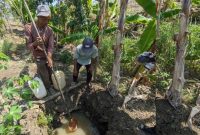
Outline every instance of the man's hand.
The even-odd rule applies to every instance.
[[[43,42],[41,38],[39,37],[37,37],[36,41],[34,43],[35,46],[42,46],[43,44]]]
[[[53,67],[53,63],[52,59],[48,57],[47,59],[48,63],[48,65],[51,69]]]
[[[37,46],[36,49],[42,51],[43,51],[42,47],[41,46]]]

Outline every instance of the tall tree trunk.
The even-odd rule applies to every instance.
[[[172,83],[169,89],[166,94],[169,101],[172,106],[176,108],[177,107],[181,104],[181,94],[184,84],[185,81],[184,76],[184,71],[185,57],[187,42],[188,27],[189,21],[190,9],[191,1],[189,0],[182,0],[182,10],[180,14],[180,28],[179,33],[176,37],[175,35],[176,45],[176,51],[175,66]]]
[[[105,0],[101,0],[100,3],[100,7],[99,16],[98,21],[99,19],[98,26],[99,28],[97,37],[96,38],[96,44],[97,48],[99,48],[101,44],[103,31],[104,23],[105,10],[106,2]],[[99,56],[97,62],[97,63],[94,68],[93,79],[96,80],[97,64],[98,66],[99,60]]]
[[[106,0],[105,9],[105,27],[107,28],[109,25],[109,20],[110,22],[109,18],[110,20],[109,9],[109,0]]]
[[[118,93],[118,89],[120,78],[120,68],[121,52],[121,47],[123,35],[124,27],[125,15],[127,7],[128,1],[129,0],[121,0],[120,3],[121,1],[120,8],[120,14],[118,22],[118,29],[116,39],[116,44],[114,46],[114,58],[115,56],[113,66],[112,77],[111,82],[109,86],[109,91],[112,96],[116,96]]]
[[[100,3],[100,8],[98,22],[98,30],[99,34],[97,35],[96,40],[97,47],[99,47],[101,43],[101,38],[103,30],[104,25],[104,21],[105,11],[106,1],[105,0],[101,0]]]

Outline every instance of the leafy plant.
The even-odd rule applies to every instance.
[[[39,85],[39,81],[35,80],[33,80],[32,79],[31,84],[30,86],[32,90],[33,88],[33,90],[38,88],[40,84]]]
[[[2,45],[1,48],[2,53],[6,54],[7,55],[8,55],[10,51],[12,46],[13,46],[13,44],[7,40],[4,40]],[[6,55],[2,56],[4,58],[6,57],[4,56]],[[2,55],[4,54],[1,54],[1,56]]]
[[[54,119],[53,118],[51,115],[45,116],[45,114],[44,113],[40,113],[38,116],[37,123],[39,126],[46,126],[50,123],[52,123],[50,122]]]
[[[21,120],[21,114],[22,110],[18,105],[15,105],[11,106],[8,113],[3,116],[3,124],[0,125],[0,134],[3,135],[19,135],[21,131],[21,126],[18,125],[17,122],[20,118]]]
[[[6,126],[2,124],[0,124],[0,134],[3,135],[20,135],[21,131],[21,126],[18,125]]]
[[[4,88],[3,91],[3,95],[10,99],[12,99],[14,95],[18,95],[19,94],[17,89],[13,87],[7,87],[9,88]]]
[[[26,81],[32,81],[32,80],[29,76],[25,75],[19,78],[14,77],[5,81],[2,85],[1,87],[2,91],[3,99],[5,100],[3,104],[0,106],[2,111],[3,110],[7,112],[7,113],[2,116],[3,120],[1,124],[0,125],[0,134],[3,135],[20,135],[21,133],[21,128],[22,128],[18,123],[18,122],[22,117],[21,112],[22,114],[22,109],[19,105],[15,104],[10,104],[11,99],[12,100],[16,100],[17,97],[17,100],[26,100],[28,106],[30,107],[32,106],[31,99],[31,95],[32,93],[30,89],[25,85],[24,84],[28,82]],[[37,87],[38,83],[38,82],[34,80],[33,83],[33,88]],[[19,98],[21,95],[21,99]],[[5,97],[7,98],[4,99],[4,96]]]
[[[192,4],[198,6],[200,5],[200,0],[192,0]]]
[[[199,56],[200,50],[200,32],[199,34],[200,29],[199,25],[193,25],[195,24],[191,25],[189,29],[190,29],[191,34],[189,36],[189,40],[188,49],[186,57],[186,60],[196,60],[200,59],[200,54]]]
[[[162,13],[161,14],[160,19],[170,18],[171,17],[178,14],[181,10],[182,9],[170,9]]]
[[[5,123],[9,125],[12,125],[14,121],[19,121],[17,120],[21,119],[21,115],[22,109],[17,105],[13,105],[15,106],[11,106],[11,107],[8,114],[5,115],[4,118]]]
[[[8,61],[9,59],[9,57],[2,52],[0,52],[0,60],[4,61]]]
[[[60,56],[60,60],[64,63],[68,65],[70,65],[72,63],[73,57],[71,53],[67,51],[65,51],[61,53]]]
[[[150,15],[155,18],[156,18],[156,4],[155,0],[147,0],[149,1],[143,0],[136,0],[137,3],[141,6],[142,6],[145,11]]]
[[[149,22],[146,28],[140,38],[140,39],[137,44],[140,49],[140,53],[144,52],[145,51],[149,50],[156,37],[156,24],[155,20],[153,20]]]
[[[61,40],[61,44],[63,44],[67,42],[68,43],[78,40],[83,39],[86,35],[83,33],[74,33],[76,34],[71,34]]]
[[[127,22],[125,23],[140,23],[145,24],[147,23],[152,19],[148,18],[147,18],[141,15],[137,14],[134,14],[136,15],[127,16],[125,21]]]
[[[195,104],[197,98],[199,94],[199,90],[197,89],[191,89],[185,88],[184,90],[183,88],[182,98],[185,103],[194,104]]]
[[[31,80],[30,76],[26,75],[24,75],[17,80],[19,85],[22,86],[27,82]]]
[[[150,79],[153,84],[153,86],[152,84],[153,88],[160,90],[161,92],[165,92],[167,87],[170,85],[171,79],[170,79],[171,77],[169,73],[165,72],[157,72],[159,73],[151,74],[148,75]]]
[[[29,89],[22,89],[21,92],[21,94],[20,94],[22,98],[26,100],[30,100],[32,97],[32,91]]]
[[[7,63],[6,63],[9,60],[9,57],[2,52],[0,52],[0,70],[6,70],[7,69]],[[4,62],[3,61],[4,61]],[[6,61],[6,62],[5,62]],[[2,62],[3,62],[3,63]]]
[[[112,70],[112,66],[109,65],[112,65],[114,57],[113,56],[113,52],[112,48],[114,37],[107,36],[109,37],[103,37],[104,41],[103,39],[102,44],[99,49],[100,55],[100,64],[105,71],[110,72]]]

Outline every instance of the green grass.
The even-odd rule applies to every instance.
[[[13,46],[13,45],[10,41],[6,40],[4,40],[2,44],[0,46],[0,51],[7,55],[8,55],[11,50],[11,49]]]
[[[196,102],[196,100],[199,94],[199,91],[196,87],[196,89],[192,87],[189,89],[190,88],[183,89],[182,98],[183,102],[187,104],[193,104],[193,106]]]

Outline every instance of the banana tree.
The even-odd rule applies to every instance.
[[[98,22],[98,33],[99,33],[96,38],[96,44],[97,48],[99,48],[101,44],[102,37],[104,24],[104,19],[105,13],[106,1],[105,0],[101,0],[100,3],[100,8]],[[96,80],[96,75],[98,60],[97,63],[94,68],[93,77],[94,80]]]
[[[97,47],[99,47],[101,43],[101,37],[103,32],[104,22],[105,11],[106,1],[105,0],[101,0],[100,3],[100,8],[98,21],[99,33],[97,36],[96,41]]]
[[[169,89],[166,94],[169,102],[175,108],[181,105],[181,95],[185,80],[184,77],[184,70],[185,58],[187,43],[188,28],[189,22],[189,18],[191,5],[191,1],[189,0],[182,0],[182,9],[180,15],[180,26],[179,35],[178,33],[175,37],[176,45],[176,52],[175,65],[173,77],[172,83]]]
[[[156,30],[159,35],[159,24],[160,20],[161,20],[172,17],[172,16],[177,15],[180,11],[180,9],[172,9],[162,12],[159,11],[161,10],[157,7],[160,6],[159,1],[160,0],[157,0],[157,4],[159,5],[156,5],[156,1],[154,0],[147,0],[149,1],[143,0],[136,0],[137,3],[145,10],[147,14],[151,16],[149,19],[151,19],[151,21],[149,21],[146,27],[146,28],[142,34],[139,41],[138,40],[137,44],[140,49],[140,53],[145,52],[143,51],[148,51],[151,47],[151,46],[154,42],[157,36],[156,35]]]
[[[109,89],[108,90],[111,96],[116,96],[118,93],[118,88],[120,77],[120,68],[121,52],[121,48],[123,36],[124,26],[125,19],[125,15],[128,3],[128,0],[121,0],[120,7],[120,16],[119,16],[117,32],[116,39],[116,43],[113,48],[114,48],[114,59],[112,75],[111,81],[109,85]]]

